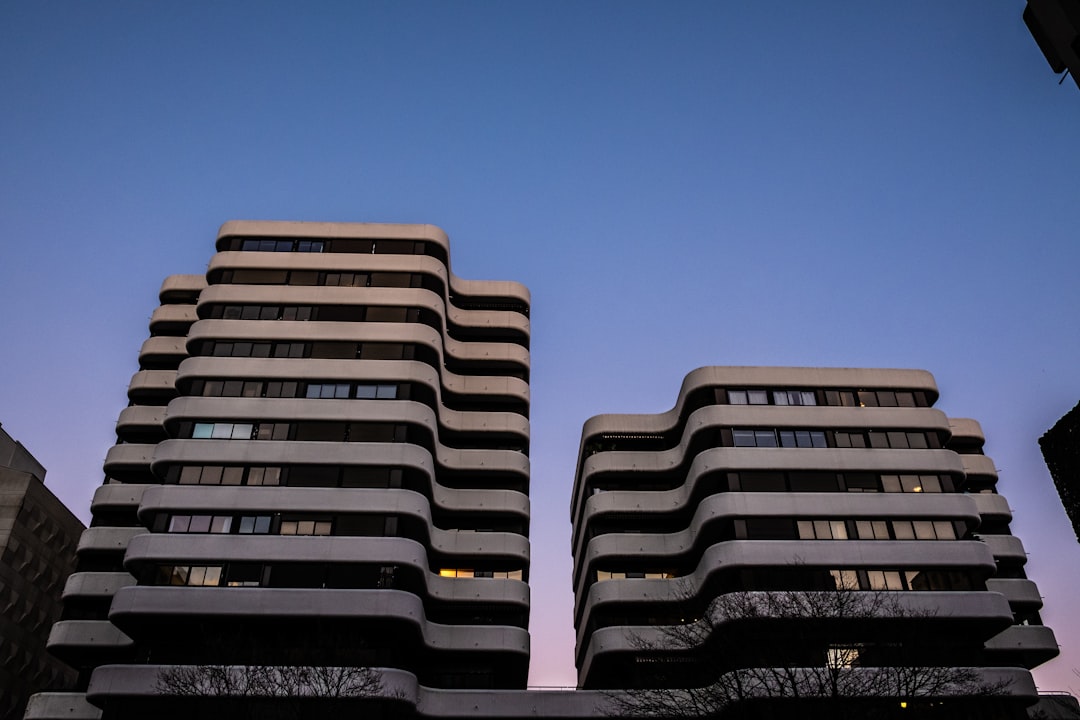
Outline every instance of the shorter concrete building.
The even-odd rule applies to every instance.
[[[75,681],[74,671],[48,654],[46,647],[50,626],[61,617],[61,592],[66,578],[74,569],[76,543],[85,526],[44,486],[45,468],[21,445],[0,428],[0,720],[21,718],[30,694],[41,690],[65,687]]]
[[[1080,402],[1072,410],[1067,413],[1039,439],[1039,443],[1045,460],[1067,514],[1080,542]]]

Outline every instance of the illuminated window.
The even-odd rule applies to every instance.
[[[849,668],[858,666],[861,646],[855,645],[850,645],[842,646],[831,646],[827,649],[826,660],[827,666],[831,668]]]
[[[220,585],[222,566],[161,566],[158,572],[158,584],[178,586],[216,586]]]

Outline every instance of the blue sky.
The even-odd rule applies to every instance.
[[[1035,672],[1044,689],[1080,689],[1080,630],[1071,613],[1080,590],[1080,554],[1040,457],[1036,438],[1080,399],[1080,249],[1075,239],[1080,93],[1070,79],[1059,86],[1020,19],[1022,0],[899,3],[421,2],[7,2],[0,10],[0,422],[47,466],[49,486],[85,520],[161,280],[168,274],[204,272],[218,225],[231,218],[434,223],[450,233],[454,272],[466,278],[520,280],[533,291],[533,684],[573,684],[568,505],[581,422],[600,412],[658,412],[670,407],[685,373],[709,364],[920,367],[936,373],[947,414],[980,419],[1025,547],[1064,655]]]

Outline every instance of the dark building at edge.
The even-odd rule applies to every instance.
[[[74,569],[76,544],[84,526],[44,484],[45,468],[23,446],[0,427],[0,720],[11,720],[22,717],[29,695],[38,691],[62,688],[74,681],[75,671],[45,652],[49,629],[61,615],[61,595],[65,580]]]
[[[1066,414],[1040,438],[1039,442],[1044,458],[1052,477],[1060,498],[1080,542],[1080,402]]]

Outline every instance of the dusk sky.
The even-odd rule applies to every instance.
[[[573,685],[569,505],[581,425],[591,414],[662,411],[671,408],[684,375],[703,364],[925,368],[936,375],[947,415],[979,419],[1022,540],[1063,655],[1034,672],[1041,689],[1080,691],[1079,550],[1039,452],[1037,438],[1080,399],[1080,244],[1077,240],[1080,92],[1070,78],[1060,85],[1021,20],[1024,0],[790,2],[64,2],[8,0],[0,9],[0,423],[48,468],[47,484],[85,522],[108,450],[162,279],[173,273],[204,273],[219,225],[231,219],[433,223],[450,234],[453,271],[464,279],[517,279],[532,290],[532,675],[534,685]]]

